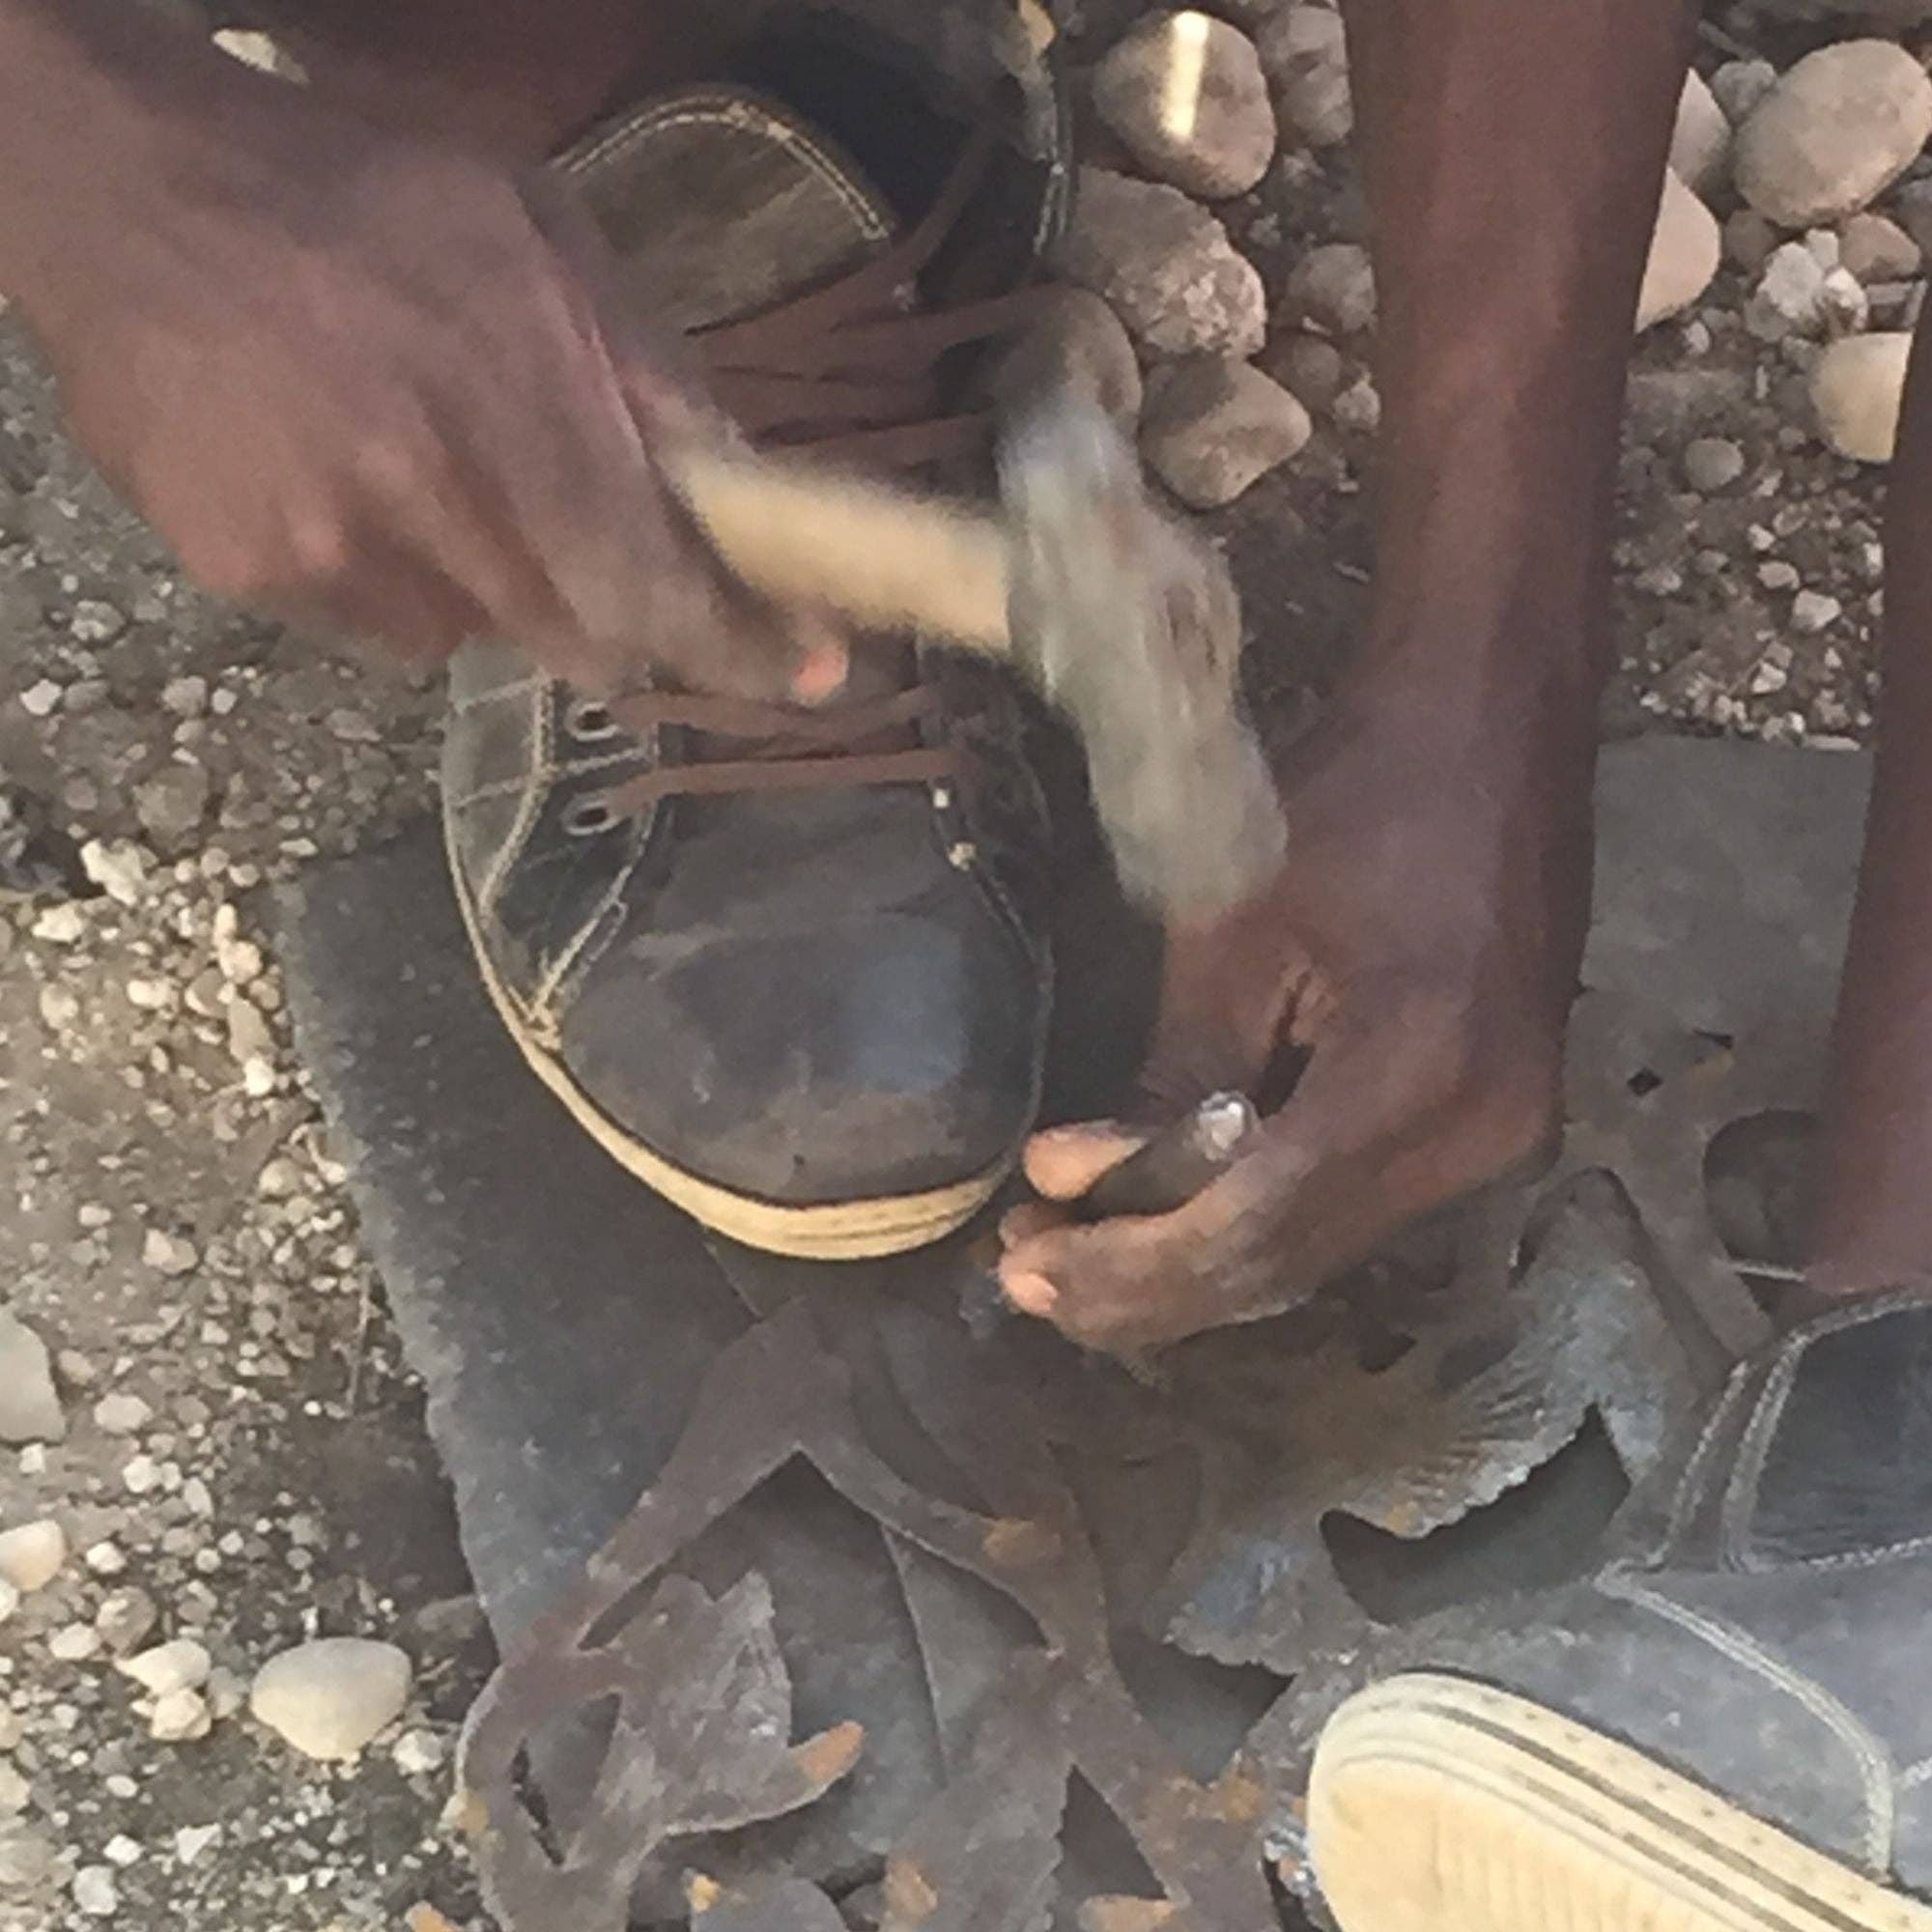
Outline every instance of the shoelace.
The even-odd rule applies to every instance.
[[[939,364],[949,351],[1008,332],[1036,313],[1040,292],[1031,289],[933,312],[907,307],[908,292],[952,234],[991,157],[992,137],[976,136],[926,215],[890,249],[828,286],[747,320],[718,326],[695,336],[715,399],[753,440],[773,447],[812,449],[871,468],[909,468],[983,448],[991,428],[985,412],[943,413],[939,399]],[[668,798],[943,781],[956,773],[958,756],[952,745],[905,744],[906,734],[940,714],[941,695],[918,680],[904,690],[815,709],[675,691],[635,692],[579,709],[580,738],[612,735],[618,726],[644,737],[669,726],[743,748],[737,755],[669,762],[582,800],[578,821],[586,832],[602,829]]]

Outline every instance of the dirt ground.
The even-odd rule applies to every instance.
[[[448,1746],[488,1656],[440,1479],[314,1103],[287,1039],[266,890],[315,857],[358,849],[431,809],[439,695],[372,673],[216,605],[188,587],[64,441],[50,392],[18,330],[0,321],[0,1300],[53,1351],[65,1439],[0,1453],[0,1528],[53,1518],[72,1553],[0,1633],[0,1932],[193,1920],[242,1932],[391,1929],[425,1900],[461,1927],[480,1923],[469,1876],[440,1827]],[[1616,598],[1622,663],[1605,724],[1856,742],[1871,724],[1879,475],[1826,454],[1807,426],[1801,355],[1747,333],[1744,280],[1727,267],[1695,310],[1652,331],[1636,352]],[[1255,681],[1274,728],[1295,724],[1341,659],[1366,577],[1370,436],[1323,422],[1304,455],[1221,518],[1266,641]],[[236,1706],[258,1666],[313,1634],[390,1637],[416,1664],[409,1712],[353,1766],[303,1760]],[[1289,157],[1226,217],[1275,288],[1308,242],[1358,238],[1361,214],[1345,156]],[[109,1652],[188,1634],[213,1656],[209,1737],[161,1743]],[[1713,495],[1687,486],[1684,448],[1704,435],[1737,443],[1742,473]],[[1800,589],[1836,603],[1818,630],[1792,627]]]

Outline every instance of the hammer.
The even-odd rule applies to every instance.
[[[1011,660],[1069,720],[1085,749],[1094,805],[1125,892],[1147,909],[1175,920],[1204,919],[1239,903],[1268,883],[1286,849],[1283,812],[1268,769],[1241,709],[1236,677],[1240,619],[1232,582],[1218,554],[1188,535],[1151,502],[1135,454],[1097,406],[1068,391],[1036,403],[1003,439],[999,456],[1001,513],[997,516],[809,465],[731,450],[687,447],[668,459],[669,477],[712,548],[741,581],[776,603],[816,607],[866,630],[912,631]]]

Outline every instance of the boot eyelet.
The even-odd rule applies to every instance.
[[[572,701],[566,712],[565,726],[570,736],[580,744],[592,744],[602,742],[617,735],[620,728],[609,705],[599,700],[580,698]]]
[[[564,830],[569,837],[583,838],[598,837],[614,829],[619,822],[618,815],[605,796],[594,795],[578,800],[569,807],[564,816]]]

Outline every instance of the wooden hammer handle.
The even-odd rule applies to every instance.
[[[668,475],[716,554],[742,582],[778,605],[813,607],[869,631],[914,630],[998,654],[1009,651],[1010,563],[1007,535],[996,520],[940,500],[773,459],[687,448],[661,457]]]

